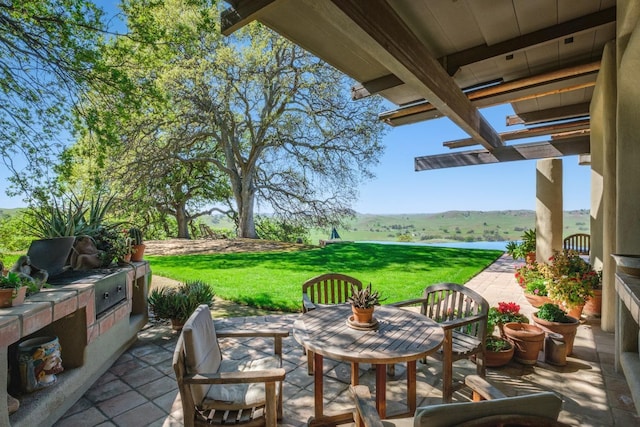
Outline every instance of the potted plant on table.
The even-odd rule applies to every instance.
[[[156,288],[151,291],[148,297],[148,302],[151,310],[156,317],[160,319],[170,319],[173,330],[181,330],[184,323],[200,304],[205,304],[211,307],[215,294],[210,285],[201,281],[189,281],[179,284],[177,287],[166,287]]]
[[[367,324],[371,324],[373,319],[374,306],[379,305],[382,300],[378,291],[372,291],[371,282],[366,288],[359,289],[351,285],[352,295],[346,299],[352,305],[353,319],[354,323]]]
[[[567,315],[565,311],[556,304],[548,303],[541,306],[537,312],[532,315],[534,323],[546,332],[550,332],[557,333],[563,336],[563,341],[566,343],[567,355],[572,354],[573,345],[579,323],[578,319]]]

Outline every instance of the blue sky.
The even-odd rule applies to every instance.
[[[535,180],[536,160],[462,167],[418,172],[414,171],[414,157],[453,151],[442,146],[442,142],[467,137],[466,133],[447,118],[433,120],[389,129],[384,139],[386,150],[376,171],[377,178],[362,187],[355,208],[359,213],[432,213],[450,210],[480,210],[535,209]],[[569,210],[590,208],[590,167],[578,165],[578,156],[563,157],[563,181],[564,209]],[[522,126],[506,126],[506,116],[514,113],[509,104],[480,110],[498,132],[510,131],[522,128]],[[549,139],[543,138],[513,141],[514,144]],[[465,149],[478,149],[482,147],[476,146]]]
[[[442,146],[442,142],[467,137],[466,133],[461,130],[446,117],[434,120],[397,127],[389,127],[383,140],[385,151],[378,166],[373,170],[377,177],[360,188],[360,197],[352,207],[359,213],[393,214],[408,213],[433,213],[451,210],[480,210],[535,209],[535,179],[536,161],[522,161],[417,172],[414,171],[414,158],[425,155],[452,152]],[[563,157],[564,210],[589,209],[590,199],[590,167],[579,166],[577,156]],[[509,104],[481,110],[483,114],[498,132],[518,129],[522,126],[507,127],[505,117],[513,112]],[[0,208],[10,208],[22,206],[20,198],[8,198],[4,192],[7,186],[5,171],[0,171]],[[117,0],[96,1],[111,16],[115,15]]]

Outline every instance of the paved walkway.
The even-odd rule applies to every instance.
[[[622,375],[615,372],[613,366],[614,339],[613,334],[601,332],[597,319],[588,319],[579,327],[574,347],[574,355],[568,358],[567,367],[557,367],[544,363],[541,356],[536,366],[525,366],[513,361],[504,368],[488,369],[488,379],[508,395],[525,394],[539,390],[551,390],[562,394],[565,403],[559,420],[575,426],[631,426],[640,425],[629,390]],[[181,406],[171,365],[171,359],[177,336],[167,326],[152,326],[140,332],[138,342],[127,351],[55,425],[59,427],[68,426],[122,426],[127,427],[150,426],[182,426]],[[284,357],[287,374],[284,389],[284,418],[281,425],[304,426],[313,411],[313,378],[307,375],[306,358],[292,336],[284,341]],[[522,311],[528,314],[534,311],[523,296],[513,277],[513,261],[506,255],[466,284],[482,294],[493,307],[499,301],[514,301],[521,305]],[[347,365],[326,359],[325,404],[327,413],[342,411],[352,406],[348,390],[350,369]],[[440,375],[440,363],[434,360],[426,364],[418,364],[418,405],[436,404],[441,402]],[[396,373],[397,379],[388,381],[387,403],[389,412],[407,408],[403,404],[406,384],[402,368],[397,364]],[[223,352],[235,358],[257,351],[255,342],[236,341],[223,343]],[[475,367],[469,362],[461,361],[454,364],[454,374],[460,376],[475,372]],[[360,383],[371,386],[375,383],[372,370],[366,365],[361,367]],[[291,324],[298,315],[279,315],[267,314],[269,321]],[[225,324],[252,320],[245,317],[215,320]],[[468,394],[463,390],[454,395],[455,401],[468,400]],[[231,307],[216,307],[224,311]]]

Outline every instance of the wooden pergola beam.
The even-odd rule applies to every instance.
[[[616,22],[616,6],[604,10],[530,33],[489,46],[485,44],[477,46],[458,52],[438,58],[439,62],[444,66],[449,75],[454,75],[461,67],[507,54],[511,54],[548,43],[553,42],[571,35],[576,35],[586,31],[612,23]],[[364,82],[351,88],[355,99],[360,99],[403,84],[396,76],[388,75],[369,82]],[[385,82],[385,85],[380,85],[379,82]]]
[[[231,7],[222,11],[221,16],[221,33],[226,36],[231,34],[254,20],[255,20],[256,13],[276,0],[224,0],[231,5]]]
[[[521,124],[528,124],[526,125],[550,122],[556,120],[572,119],[589,116],[590,103],[581,103],[542,110],[516,114],[515,115],[507,116],[506,126]]]
[[[429,51],[411,31],[386,0],[369,0],[365,2],[354,0],[332,0],[333,4],[337,7],[366,33],[397,62],[396,67],[400,72],[392,72],[419,92],[444,114],[487,149],[491,150],[502,145],[499,135],[473,105]]]
[[[520,36],[489,46],[485,44],[477,46],[445,56],[439,59],[450,75],[454,75],[461,67],[507,54],[512,54],[530,48],[553,42],[574,35],[615,22],[616,18],[616,7],[612,7],[594,13]]]
[[[594,85],[600,66],[600,61],[587,63],[537,75],[467,92],[466,95],[475,107],[484,107],[513,102],[574,90]],[[429,102],[424,102],[379,114],[379,119],[386,123],[394,126],[418,122],[443,116],[437,110],[436,106]]]
[[[524,160],[529,160],[585,154],[590,152],[590,137],[587,135],[570,138],[540,142],[499,147],[490,152],[486,150],[477,150],[454,153],[416,157],[414,162],[416,171],[430,170],[475,165]]]
[[[500,133],[500,136],[503,141],[515,140],[525,138],[556,134],[566,134],[567,132],[580,131],[590,128],[590,120],[586,119],[573,122],[563,123],[518,130],[514,131]],[[451,149],[472,146],[477,144],[470,138],[464,138],[466,139],[461,139],[443,142],[443,146],[447,147]]]

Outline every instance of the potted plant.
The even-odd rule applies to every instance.
[[[521,241],[509,241],[506,246],[506,251],[514,260],[525,259],[527,263],[535,262],[536,242],[536,234],[535,229],[525,230]]]
[[[485,345],[485,365],[488,367],[500,367],[506,365],[513,357],[515,349],[512,343],[505,338],[492,335],[486,338]]]
[[[505,324],[503,328],[506,336],[513,344],[515,348],[514,357],[520,363],[527,365],[535,365],[539,354],[543,347],[545,336],[545,332],[537,326],[519,322],[511,322]]]
[[[547,302],[553,302],[548,296],[546,284],[549,280],[541,273],[538,262],[533,262],[516,269],[516,278],[523,289],[525,298],[534,307],[538,307]]]
[[[487,321],[488,329],[488,336],[492,336],[496,325],[500,332],[500,337],[505,338],[503,327],[504,324],[512,322],[525,323],[529,323],[529,319],[524,314],[520,313],[520,306],[514,302],[499,302],[497,307],[492,307],[489,309]]]
[[[184,323],[200,304],[204,304],[211,306],[215,295],[210,285],[201,281],[188,281],[175,287],[164,287],[153,289],[148,296],[148,302],[151,310],[156,317],[160,319],[170,319],[173,330],[181,330]]]
[[[23,305],[28,290],[30,289],[26,283],[34,281],[23,278],[18,273],[10,272],[6,276],[1,274],[0,275],[0,308]]]
[[[537,312],[532,315],[534,323],[542,329],[547,332],[557,333],[563,336],[567,351],[567,355],[572,354],[573,345],[579,323],[578,319],[567,315],[565,311],[556,304],[548,303],[541,306]]]
[[[594,270],[590,264],[586,261],[575,251],[564,251],[557,252],[550,258],[549,263],[540,265],[539,269],[547,280],[546,287],[549,296],[552,300],[560,303],[569,310],[576,309],[576,311],[569,314],[579,319],[583,307],[588,298],[593,295],[593,288],[601,283],[601,273]]]
[[[353,319],[354,322],[364,324],[368,324],[372,323],[374,307],[380,305],[381,299],[378,291],[373,292],[371,282],[366,288],[359,289],[351,285],[352,295],[346,299],[352,305]]]
[[[131,239],[132,248],[132,252],[131,261],[142,261],[143,259],[144,251],[146,247],[143,243],[143,236],[142,232],[139,228],[133,227],[129,229],[129,236]]]

